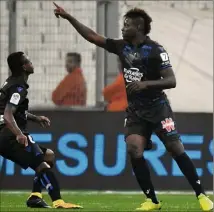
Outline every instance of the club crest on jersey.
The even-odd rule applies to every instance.
[[[171,131],[175,130],[175,124],[173,120],[171,119],[173,118],[166,118],[165,120],[161,121],[162,127],[162,129],[166,129],[167,132],[171,132]]]
[[[152,47],[145,45],[144,45],[141,50],[142,52],[143,58],[148,58],[151,52],[152,48]]]
[[[24,89],[22,87],[17,87],[18,92],[20,92]]]
[[[124,79],[125,79],[127,83],[138,81],[142,81],[141,80],[143,76],[143,73],[139,72],[139,69],[137,68],[132,68],[128,69],[124,68]]]

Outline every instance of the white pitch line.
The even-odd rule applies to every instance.
[[[142,192],[134,191],[61,191],[62,194],[68,194],[89,195],[97,195],[95,194],[104,195],[109,194],[109,195],[113,194],[112,195],[116,194],[123,195],[138,195],[142,194]],[[155,193],[162,195],[168,195],[166,194],[175,195],[192,195],[196,194],[194,192],[178,191],[158,191]],[[2,190],[4,191],[0,191],[0,194],[28,194],[32,191],[6,191]],[[213,191],[207,191],[206,193],[209,195],[213,195]],[[46,192],[42,192],[46,194],[48,193]]]

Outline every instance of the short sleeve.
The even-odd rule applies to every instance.
[[[13,105],[15,106],[19,106],[25,99],[27,95],[27,91],[25,87],[23,86],[15,85],[17,86],[12,86],[9,91],[9,94],[8,103]]]
[[[113,53],[117,55],[119,54],[120,48],[121,48],[123,44],[123,40],[109,39],[108,37],[106,40],[106,45],[105,43],[104,49],[111,53]]]
[[[158,46],[156,49],[156,50],[154,54],[155,65],[158,71],[172,67],[168,54],[165,49],[161,46]]]

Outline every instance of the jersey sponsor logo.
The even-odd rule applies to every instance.
[[[124,80],[125,78],[126,82],[131,83],[129,82],[141,81],[142,77],[143,77],[143,73],[139,72],[139,69],[137,68],[132,68],[128,69],[124,68]]]
[[[19,93],[13,93],[12,97],[11,95],[10,103],[17,105],[18,105],[18,104],[20,100],[20,98],[21,98]]]
[[[168,132],[170,132],[174,130],[175,130],[175,124],[173,120],[171,119],[173,118],[166,118],[165,120],[161,121],[162,127],[162,129],[164,129]]]

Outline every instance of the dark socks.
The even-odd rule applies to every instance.
[[[42,191],[41,184],[39,180],[38,179],[38,175],[36,174],[34,178],[33,185],[32,193],[37,193],[35,192],[41,193]]]
[[[47,169],[45,170],[41,173],[40,174],[40,180],[41,184],[48,192],[52,200],[53,201],[57,201],[55,200],[61,199],[60,190],[59,184],[54,174],[51,170]]]
[[[198,196],[202,193],[205,194],[204,190],[200,182],[198,175],[196,171],[196,169],[193,163],[189,157],[186,153],[183,153],[183,154],[174,158],[178,165],[180,169],[194,190],[196,194],[196,196]]]
[[[145,159],[143,157],[141,158],[131,158],[131,162],[133,170],[135,174],[137,180],[142,190],[147,197],[148,198],[152,199],[153,202],[157,204],[158,202],[157,198],[155,194],[154,188],[151,180],[149,168]]]

